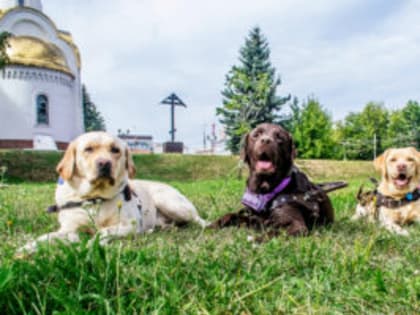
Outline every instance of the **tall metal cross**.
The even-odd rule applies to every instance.
[[[187,107],[183,101],[174,93],[170,95],[162,101],[161,100],[161,104],[170,105],[171,107],[171,129],[169,133],[171,134],[171,142],[175,142],[175,134],[176,130],[175,125],[175,106],[180,106]]]

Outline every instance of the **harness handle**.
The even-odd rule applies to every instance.
[[[334,182],[322,183],[316,184],[326,193],[328,193],[339,189],[344,188],[348,186],[348,183],[343,181],[337,181],[339,182]]]

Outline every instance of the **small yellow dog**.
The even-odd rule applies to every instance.
[[[366,216],[371,220],[377,219],[383,227],[392,232],[402,235],[408,235],[408,231],[402,228],[403,225],[416,222],[420,222],[420,153],[413,147],[388,149],[374,161],[375,169],[381,173],[381,179],[376,191],[366,194],[359,192],[359,202],[356,209],[356,214],[351,218],[355,220]]]

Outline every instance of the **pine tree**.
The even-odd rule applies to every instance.
[[[105,121],[101,113],[97,109],[96,105],[92,102],[84,84],[82,87],[83,109],[84,115],[84,121],[85,131],[101,131],[99,130],[106,131]]]
[[[6,50],[8,46],[8,39],[11,35],[11,34],[7,32],[4,32],[0,33],[0,69],[4,68],[7,64],[9,60]]]
[[[277,96],[276,91],[277,87],[281,84],[281,80],[276,74],[275,68],[271,65],[270,58],[270,51],[268,43],[266,39],[262,34],[259,27],[255,27],[250,32],[245,41],[245,45],[240,49],[239,66],[233,66],[226,76],[225,88],[222,92],[223,100],[223,106],[217,108],[217,114],[221,123],[225,125],[226,133],[228,139],[227,148],[234,154],[238,153],[240,148],[241,139],[244,134],[257,125],[264,122],[279,123],[282,117],[279,113],[282,106],[290,100],[290,96],[282,97]]]

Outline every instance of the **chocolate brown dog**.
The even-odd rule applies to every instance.
[[[269,236],[276,236],[283,229],[290,235],[307,235],[312,226],[328,224],[334,222],[334,211],[329,198],[320,187],[310,182],[306,175],[299,170],[293,163],[295,152],[293,141],[289,133],[280,126],[273,124],[264,123],[259,125],[244,137],[243,159],[249,168],[249,176],[247,180],[247,189],[242,200],[245,207],[237,213],[231,213],[224,216],[212,224],[213,227],[240,226],[244,225],[260,229],[266,230]]]

